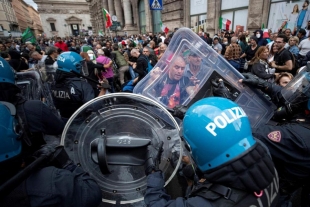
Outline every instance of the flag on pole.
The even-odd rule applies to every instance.
[[[108,28],[112,26],[112,23],[111,16],[106,9],[103,8],[102,11],[103,11],[103,15],[105,19],[106,23],[106,28]]]
[[[261,29],[265,29],[265,26],[263,22],[262,25]]]
[[[231,23],[231,21],[225,18],[220,17],[219,22],[219,28],[222,29],[226,29],[224,30],[228,31]]]
[[[21,38],[24,43],[28,41],[32,43],[36,44],[37,42],[35,35],[34,35],[29,27],[27,27],[27,28],[23,33],[21,37]]]
[[[161,29],[166,35],[169,31],[168,27],[166,27],[161,21]]]
[[[104,36],[103,32],[102,31],[101,29],[98,34],[100,36]]]

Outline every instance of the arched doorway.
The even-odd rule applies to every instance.
[[[139,28],[141,33],[146,33],[146,21],[145,6],[144,0],[139,0],[138,7],[139,18],[139,22],[140,28]]]

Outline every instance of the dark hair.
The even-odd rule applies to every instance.
[[[111,54],[109,50],[110,49],[105,48],[104,50],[103,48],[104,54],[104,55],[110,58],[111,58]]]
[[[116,51],[118,50],[118,44],[116,43],[114,44],[113,45],[113,50]]]
[[[309,5],[309,1],[307,0],[304,1]]]
[[[280,34],[276,37],[278,38],[282,38],[283,40],[283,42],[287,43],[288,41],[288,37],[287,39],[286,35],[282,34]]]
[[[246,36],[245,35],[241,35],[239,39],[240,39],[240,41],[244,43],[246,45],[247,45],[246,38]]]
[[[47,51],[46,55],[50,55],[54,53],[55,52],[59,53],[58,52],[58,48],[54,47],[49,47],[47,50]]]
[[[2,52],[0,53],[1,57],[5,59],[5,58],[9,58],[9,56],[8,52]]]

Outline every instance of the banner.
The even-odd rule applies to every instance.
[[[23,43],[28,42],[26,41],[30,41],[32,43],[36,44],[37,42],[36,38],[29,27],[27,27],[27,28],[22,35],[21,40],[22,38]]]
[[[150,10],[162,10],[163,9],[163,5],[162,0],[149,0],[150,8]]]
[[[307,24],[310,19],[310,8],[307,2],[307,1],[300,0],[298,1],[294,1],[291,3],[284,2],[272,3],[270,7],[269,19],[268,24],[268,29],[271,29],[273,33],[274,32],[278,32],[279,29],[284,29],[289,28],[293,32],[296,28],[296,30],[301,28],[305,29],[307,26]]]

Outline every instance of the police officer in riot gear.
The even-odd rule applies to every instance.
[[[0,152],[0,206],[93,206],[97,206],[101,201],[101,191],[97,184],[80,168],[73,164],[62,147],[51,144],[45,144],[42,133],[47,134],[56,135],[61,134],[65,124],[44,104],[38,100],[26,101],[19,95],[20,90],[15,84],[15,75],[13,70],[5,60],[0,58],[0,128],[1,134],[0,139],[1,143]],[[42,158],[43,155],[44,161],[35,168],[29,168],[33,162],[34,158]],[[16,180],[22,180],[17,183]]]
[[[265,143],[269,150],[279,174],[280,180],[280,188],[281,202],[282,206],[290,206],[291,204],[290,198],[295,191],[301,187],[302,187],[301,207],[309,206],[310,202],[309,194],[310,190],[309,184],[310,178],[310,141],[309,137],[310,131],[310,121],[309,117],[310,101],[310,92],[309,88],[310,84],[310,74],[308,69],[303,69],[284,89],[280,86],[267,82],[251,74],[244,74],[244,79],[239,81],[241,82],[260,89],[271,97],[273,101],[278,107],[273,120],[262,127],[253,130],[253,135]]]
[[[145,196],[145,202],[149,207],[176,206],[180,207],[185,206],[223,206],[227,207],[232,206],[276,206],[278,197],[278,180],[276,170],[266,147],[260,142],[253,138],[248,118],[244,111],[236,104],[228,99],[213,97],[200,100],[191,106],[185,114],[183,122],[183,129],[182,136],[191,155],[199,170],[204,174],[205,180],[201,182],[196,182],[186,201],[183,197],[175,200],[170,200],[170,196],[165,193],[164,186],[164,182],[161,171],[158,170],[158,158],[161,152],[161,146],[148,147],[147,160],[145,166],[147,176],[147,190]]]
[[[74,52],[64,52],[59,55],[57,59],[58,68],[56,71],[55,82],[52,86],[52,94],[56,108],[59,109],[61,116],[65,118],[69,118],[78,108],[95,97],[93,89],[90,84],[83,79],[80,78],[80,75],[88,75],[87,65],[80,55]]]

